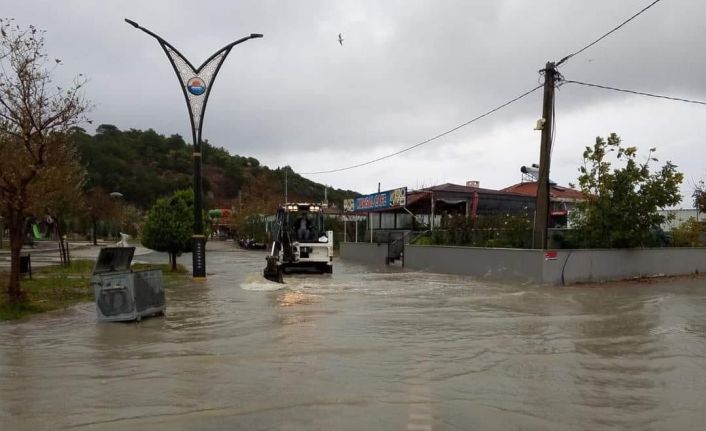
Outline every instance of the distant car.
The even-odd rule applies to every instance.
[[[266,244],[257,242],[253,239],[249,238],[250,239],[240,239],[238,242],[239,246],[244,249],[251,250],[263,250],[266,248]]]

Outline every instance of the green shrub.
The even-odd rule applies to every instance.
[[[698,221],[694,217],[690,218],[680,226],[672,230],[672,245],[678,247],[697,247],[702,245],[700,238],[706,231],[705,223]]]

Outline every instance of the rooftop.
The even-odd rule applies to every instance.
[[[576,201],[580,201],[585,199],[584,194],[580,191],[571,188],[559,186],[555,184],[550,186],[550,198],[555,200]],[[537,182],[526,182],[520,183],[502,189],[501,191],[529,196],[536,196],[537,192],[538,184]]]

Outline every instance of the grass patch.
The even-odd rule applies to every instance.
[[[93,293],[90,287],[90,273],[81,275],[55,274],[51,276],[36,277],[32,279],[24,279],[21,283],[22,289],[26,296],[25,302],[18,304],[8,304],[6,295],[7,274],[2,274],[2,295],[0,299],[0,320],[12,320],[19,319],[32,314],[40,313],[52,310],[63,309],[74,304],[93,300]]]
[[[173,285],[180,280],[183,280],[185,276],[188,276],[188,272],[185,266],[178,264],[177,265],[176,271],[171,271],[171,264],[134,264],[131,268],[135,271],[140,270],[157,269],[161,269],[164,283],[165,287]]]
[[[0,272],[0,320],[17,320],[35,314],[58,309],[64,309],[79,302],[90,302],[94,300],[94,295],[90,285],[90,280],[94,264],[93,260],[73,260],[69,266],[55,265],[33,269],[33,279],[22,279],[21,283],[22,289],[26,296],[26,301],[20,304],[11,305],[7,303],[6,286],[9,274]],[[132,266],[132,270],[157,269],[162,269],[165,286],[172,284],[188,275],[187,269],[182,265],[177,265],[177,270],[172,273],[170,264],[157,265],[153,264],[136,264]]]
[[[58,265],[54,265],[33,269],[33,275],[36,274],[41,276],[48,275],[54,276],[74,274],[84,274],[90,276],[93,270],[95,264],[95,260],[72,260],[69,266]]]
[[[161,269],[166,276],[168,273],[177,274],[187,274],[187,270],[185,266],[181,264],[177,264],[176,271],[172,272],[170,264],[145,264],[137,263],[130,267],[134,270],[157,269]]]

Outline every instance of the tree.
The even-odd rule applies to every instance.
[[[665,216],[659,214],[658,209],[676,205],[681,201],[679,187],[683,179],[683,174],[676,171],[676,166],[668,161],[655,173],[650,172],[650,163],[659,161],[652,155],[657,149],[651,148],[646,161],[641,164],[637,162],[637,147],[624,147],[616,134],[612,133],[606,140],[598,136],[593,147],[586,147],[583,156],[583,165],[579,169],[580,175],[578,179],[580,188],[587,199],[576,206],[578,210],[572,220],[575,225],[581,245],[591,247],[635,247],[656,245],[659,226],[666,220]],[[611,169],[611,164],[607,159],[609,153],[615,153],[616,161],[625,163],[622,168]]]
[[[97,229],[99,221],[113,220],[119,217],[119,209],[115,199],[110,196],[109,192],[101,187],[94,187],[86,192],[84,196],[85,201],[84,204],[85,212],[89,219],[91,224],[93,245],[97,245]]]
[[[697,247],[701,246],[701,238],[704,233],[706,233],[706,227],[703,222],[698,221],[695,217],[690,217],[689,219],[672,230],[672,242],[674,246],[681,247]]]
[[[694,207],[698,210],[698,212],[702,213],[706,212],[706,183],[704,180],[700,180],[695,186],[692,195],[693,203]]]
[[[149,212],[142,233],[142,243],[145,247],[159,251],[169,253],[169,257],[173,272],[176,270],[176,258],[183,252],[191,252],[193,247],[192,235],[194,222],[194,195],[192,190],[182,190],[174,193],[171,197],[158,199]]]
[[[80,93],[85,81],[80,74],[66,90],[54,85],[51,78],[52,71],[60,65],[60,60],[49,59],[44,49],[44,33],[31,26],[25,29],[13,24],[12,20],[0,19],[0,155],[0,208],[10,233],[11,269],[7,291],[9,303],[18,303],[24,299],[19,277],[21,248],[25,237],[27,224],[30,217],[41,216],[49,209],[80,195],[80,188],[83,177],[76,150],[68,136],[70,129],[83,121],[87,106]]]

